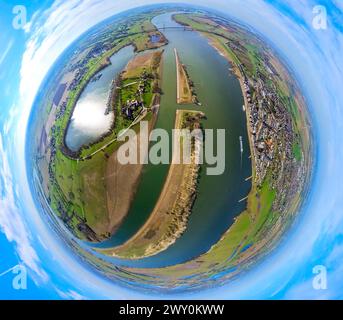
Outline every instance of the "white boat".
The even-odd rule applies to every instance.
[[[243,140],[242,136],[239,137],[240,143],[240,156],[241,168],[242,166],[242,158],[244,149],[243,148]]]
[[[243,147],[243,141],[242,136],[239,137],[240,143],[240,150],[242,154],[244,150]]]

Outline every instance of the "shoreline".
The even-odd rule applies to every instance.
[[[109,219],[109,223],[108,232],[113,236],[125,220],[127,216],[138,188],[144,165],[145,164],[130,164],[122,165],[118,162],[117,157],[118,150],[116,150],[110,157],[107,162],[106,169],[105,183],[106,187],[107,206]],[[152,118],[149,122],[148,132],[149,136],[155,126],[158,115],[158,109],[152,113]],[[140,135],[137,135],[137,144],[140,151]],[[139,157],[145,157],[146,153],[142,156],[139,151]]]
[[[86,145],[83,146],[76,152],[69,149],[66,142],[66,136],[70,126],[72,117],[76,106],[79,99],[82,94],[87,86],[95,75],[103,70],[112,64],[110,58],[124,48],[133,45],[129,44],[122,47],[116,49],[110,56],[105,58],[106,60],[106,64],[102,64],[95,70],[93,74],[90,75],[89,79],[86,80],[82,87],[77,94],[74,100],[73,104],[70,109],[70,114],[68,118],[67,124],[64,130],[63,136],[63,140],[60,146],[63,154],[70,159],[75,161],[80,160],[80,156],[83,150]],[[92,144],[95,144],[99,142],[103,139],[108,136],[112,133],[115,121],[115,117],[109,131],[104,134],[95,142]],[[109,95],[112,95],[111,91]],[[70,91],[68,95],[69,98]]]
[[[196,164],[194,160],[196,156],[194,149],[192,147],[191,164],[178,164],[172,163],[165,183],[154,209],[147,221],[133,237],[123,244],[117,247],[108,249],[97,249],[97,251],[107,255],[135,260],[155,255],[165,250],[177,240],[184,232],[187,226],[189,216],[194,202],[196,198],[197,188],[197,183],[199,175],[200,165]],[[199,111],[177,110],[175,122],[175,128],[181,128],[184,117],[186,113],[194,113],[199,114]],[[179,155],[174,149],[173,154],[173,159]]]
[[[213,48],[217,50],[219,54],[225,58],[230,64],[232,68],[232,71],[238,80],[241,88],[242,94],[244,101],[245,110],[244,111],[246,115],[246,120],[247,132],[249,143],[250,155],[252,162],[252,174],[253,178],[256,178],[255,167],[256,163],[255,162],[255,156],[253,157],[254,153],[255,154],[253,145],[254,146],[251,135],[251,131],[252,129],[250,123],[251,111],[249,106],[248,99],[245,93],[244,82],[244,78],[238,67],[235,62],[231,58],[227,52],[226,52],[211,39],[209,39],[206,35],[202,33],[205,38],[209,40],[209,43]]]
[[[126,165],[119,165],[117,158],[117,149],[110,157],[107,162],[106,169],[106,178],[105,176],[106,183],[107,205],[110,225],[109,226],[109,231],[112,237],[126,219],[130,209],[135,195],[137,191],[143,170],[144,164]],[[150,106],[152,117],[149,121],[149,136],[156,124],[159,112],[159,105],[160,93],[154,93],[151,102],[151,106]],[[159,89],[161,86],[161,80],[163,69],[163,59],[161,58],[159,65],[156,71],[158,78],[156,79]],[[111,188],[108,186],[112,184],[117,186],[119,181],[119,193],[112,190],[116,188]],[[115,199],[119,197],[119,201],[114,201],[114,208],[111,213],[110,207],[113,206],[113,199]],[[139,134],[137,144],[140,152],[139,144],[140,146],[140,136]],[[118,173],[113,173],[113,168],[111,173],[111,168],[115,167],[117,172]],[[139,121],[131,127],[134,127],[140,123]],[[121,202],[118,209],[117,202]],[[120,183],[120,181],[125,181],[125,184]],[[128,186],[128,190],[124,188]],[[147,113],[141,120],[143,120]],[[111,192],[107,190],[112,189]]]
[[[129,126],[122,130],[127,131],[133,128],[143,120],[149,113],[153,113],[157,106],[159,108],[161,93],[156,92],[153,93],[149,107],[145,107],[142,111],[132,122]],[[119,135],[115,135],[113,139],[109,141],[101,147],[89,154],[78,159],[79,160],[86,160],[92,157],[98,153],[104,151],[114,143],[118,141]],[[159,61],[158,67],[155,69],[157,76],[152,83],[152,84],[156,81],[158,85],[158,88],[161,88],[161,78],[163,70],[163,61],[162,57],[164,53],[163,49],[161,52],[161,58]],[[117,85],[114,87],[115,91],[113,94],[114,98],[114,103],[117,103],[116,99],[117,99],[119,95],[117,91],[121,89],[118,86],[118,84],[121,81],[125,68],[117,77],[115,81]],[[109,132],[99,138],[99,140],[91,145],[95,145],[103,140],[113,133],[116,125],[116,117],[114,119],[112,127]],[[115,105],[113,113],[114,112],[115,117],[116,115],[117,109]]]

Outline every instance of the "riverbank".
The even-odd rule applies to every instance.
[[[194,103],[196,102],[196,98],[193,94],[192,88],[190,84],[190,80],[188,75],[183,65],[180,60],[180,58],[176,48],[174,48],[175,57],[176,63],[177,85],[177,103],[180,104],[189,104]]]
[[[179,156],[179,152],[173,150],[173,162],[170,166],[168,175],[162,191],[154,209],[148,220],[140,230],[130,239],[122,245],[115,248],[98,250],[107,255],[130,259],[139,259],[155,255],[164,250],[174,243],[183,233],[187,227],[187,223],[197,192],[197,184],[199,175],[200,167],[195,160],[197,155],[195,149],[192,148],[190,164],[177,164],[176,160]],[[178,110],[176,116],[175,125],[175,129],[179,129],[184,128],[185,118],[191,113],[199,116],[192,117],[193,121],[192,126],[196,122],[199,126],[202,116],[196,111]]]
[[[72,119],[72,116],[76,107],[78,101],[87,86],[92,80],[95,75],[103,70],[107,67],[111,65],[110,58],[107,56],[102,59],[102,62],[84,77],[83,81],[76,90],[75,93],[71,91],[67,94],[70,98],[68,102],[67,109],[68,114],[69,114],[68,118],[63,135],[63,139],[61,145],[61,150],[64,155],[72,160],[77,160],[80,155],[80,151],[72,151],[68,146],[67,142],[66,142],[68,131],[70,127]],[[123,48],[118,48],[113,54],[114,54]]]
[[[252,162],[252,176],[255,181],[256,170],[255,169],[256,165],[255,160],[255,156],[251,156],[255,154],[254,149],[254,143],[251,135],[253,130],[250,120],[251,118],[251,111],[249,105],[248,98],[245,92],[244,77],[237,65],[237,61],[234,56],[230,55],[226,48],[224,46],[215,36],[211,36],[210,34],[202,33],[202,35],[208,39],[211,46],[217,50],[219,54],[229,61],[230,65],[231,65],[232,71],[238,80],[241,88],[242,94],[244,101],[244,111],[246,115],[246,119],[247,133],[249,144],[250,155]]]
[[[123,222],[127,215],[137,190],[144,165],[139,163],[137,164],[121,164],[118,160],[118,149],[109,158],[106,167],[106,173],[105,178],[106,190],[107,204],[109,220],[108,232],[112,235],[117,231]],[[149,136],[151,132],[154,129],[158,115],[158,107],[152,112],[152,116],[149,121],[148,132]],[[140,146],[142,142],[139,134],[137,134],[138,158],[144,158],[148,155],[145,153],[141,154],[141,150]],[[136,142],[132,141],[130,142],[133,144]],[[145,147],[141,149],[145,151]]]

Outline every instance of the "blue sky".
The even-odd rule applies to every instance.
[[[277,249],[262,262],[237,280],[221,288],[190,296],[196,298],[208,297],[219,298],[343,298],[343,201],[341,183],[343,176],[342,167],[343,149],[340,145],[343,120],[343,68],[341,56],[343,51],[343,3],[339,0],[290,0],[286,1],[276,0],[213,0],[181,1],[211,7],[236,18],[252,26],[261,33],[279,50],[293,70],[306,96],[315,134],[317,155],[313,182],[307,204]],[[133,7],[165,1],[129,0],[125,1],[101,0],[36,1],[32,0],[23,1],[28,13],[28,23],[23,31],[12,28],[12,9],[18,2],[0,0],[0,89],[1,95],[0,116],[0,273],[21,262],[28,267],[29,277],[27,290],[17,291],[12,288],[13,273],[0,278],[0,298],[38,299],[43,298],[111,298],[115,299],[142,298],[143,294],[120,288],[81,264],[48,229],[36,209],[28,189],[24,157],[25,131],[33,101],[40,84],[55,60],[72,41],[95,24],[112,15]],[[316,265],[325,265],[328,270],[328,290],[317,291],[312,288],[312,268]],[[318,31],[312,27],[313,7],[318,4],[326,6],[328,14],[328,29]]]

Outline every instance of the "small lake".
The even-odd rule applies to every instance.
[[[112,80],[123,70],[128,62],[133,56],[133,47],[129,46],[122,49],[111,57],[111,65],[110,65],[93,76],[92,80],[87,84],[75,106],[66,135],[66,144],[69,149],[73,151],[77,151],[83,146],[94,142],[98,140],[100,136],[108,132],[114,120],[114,116],[113,111],[106,115],[106,108],[110,92]]]

